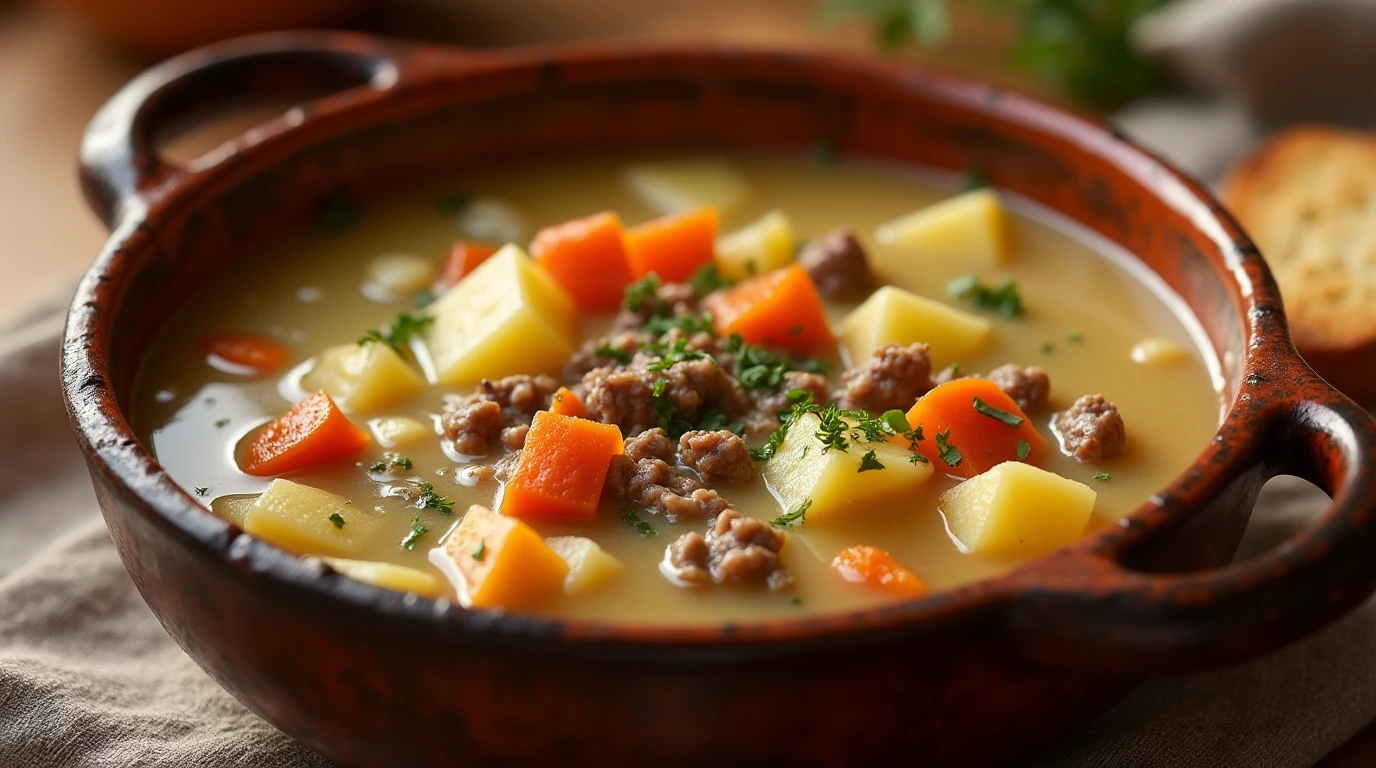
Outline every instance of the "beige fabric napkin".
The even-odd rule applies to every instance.
[[[255,768],[300,768],[332,764],[260,720],[220,689],[168,638],[129,580],[97,515],[86,471],[69,433],[57,386],[59,313],[34,314],[0,338],[0,420],[4,454],[0,464],[0,768],[240,766]],[[1302,643],[1262,660],[1224,670],[1148,682],[1103,717],[1042,756],[1039,766],[1309,766],[1376,717],[1376,660],[1369,652],[1376,633],[1376,602]],[[1307,521],[1324,500],[1305,484],[1293,482],[1271,484],[1243,543],[1244,552],[1261,552]]]

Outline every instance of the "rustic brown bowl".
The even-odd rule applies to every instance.
[[[95,116],[81,149],[82,176],[89,201],[114,232],[77,291],[65,336],[64,393],[109,528],[131,577],[173,638],[230,693],[287,733],[345,764],[401,766],[480,761],[580,764],[855,764],[871,759],[978,765],[1030,753],[1101,711],[1146,675],[1233,662],[1275,649],[1344,613],[1376,587],[1376,443],[1370,418],[1305,367],[1290,343],[1276,287],[1255,248],[1203,188],[1103,126],[996,88],[884,61],[819,54],[688,48],[539,50],[479,54],[343,34],[276,34],[237,40],[172,59],[134,80]],[[823,138],[843,153],[952,170],[978,166],[997,185],[1060,211],[1136,254],[1191,306],[1223,364],[1228,413],[1190,469],[1116,526],[1002,577],[901,605],[818,618],[683,629],[567,621],[479,612],[369,587],[292,556],[215,517],[173,483],[130,429],[125,410],[145,347],[192,288],[335,198],[364,198],[392,187],[512,160],[608,149],[716,147],[802,151]],[[1261,484],[1281,472],[1306,477],[1332,493],[1334,504],[1312,527],[1263,557],[1229,566]],[[304,92],[325,93],[183,168],[160,159],[153,147],[165,130],[233,100]]]

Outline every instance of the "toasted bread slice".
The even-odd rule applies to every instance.
[[[1231,168],[1224,183],[1223,198],[1257,244],[1280,285],[1294,341],[1301,352],[1318,372],[1356,400],[1376,401],[1376,134],[1305,125],[1279,133]]]

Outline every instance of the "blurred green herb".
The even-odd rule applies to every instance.
[[[1017,317],[1023,315],[1023,302],[1016,282],[1010,278],[995,286],[990,286],[981,282],[976,275],[967,275],[950,282],[947,287],[948,294],[955,298],[968,299],[979,307],[995,311],[1006,317]]]
[[[377,342],[384,343],[391,347],[399,354],[404,354],[406,346],[409,342],[410,338],[435,322],[433,316],[421,313],[414,315],[408,312],[402,312],[386,328],[369,330],[357,342],[359,346]]]

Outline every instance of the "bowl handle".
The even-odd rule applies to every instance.
[[[81,184],[89,205],[111,229],[132,213],[141,214],[167,184],[188,174],[188,169],[165,160],[158,152],[158,142],[194,122],[252,102],[318,97],[359,88],[385,90],[397,82],[396,48],[379,39],[360,34],[336,32],[272,32],[242,37],[177,55],[143,72],[114,95],[92,118],[82,139],[79,155]],[[221,162],[229,153],[210,153],[202,169]],[[291,121],[279,120],[272,124],[282,131],[291,128]]]
[[[1297,357],[1288,371],[1248,377],[1239,398],[1243,408],[1259,402],[1234,440],[1216,440],[1204,459],[1236,468],[1211,481],[1188,473],[1181,495],[1154,497],[1152,505],[1177,509],[1139,510],[1088,554],[1078,547],[1061,552],[1021,573],[1024,588],[1010,615],[1012,634],[1038,659],[1129,673],[1186,671],[1244,660],[1276,649],[1339,617],[1376,590],[1376,429],[1370,415],[1309,370]],[[1281,474],[1303,477],[1329,493],[1333,503],[1313,524],[1268,551],[1232,565],[1187,573],[1157,573],[1124,565],[1176,530],[1152,522],[1158,518],[1191,522],[1191,513],[1247,516],[1264,480]],[[1185,534],[1198,542],[1200,529]]]

